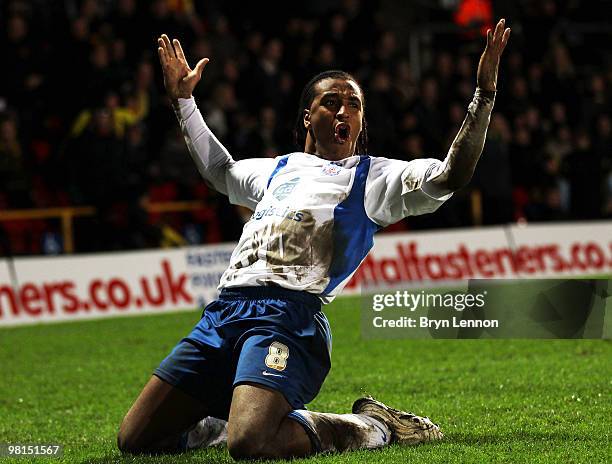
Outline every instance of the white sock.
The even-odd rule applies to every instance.
[[[187,438],[186,449],[202,448],[219,445],[227,442],[227,421],[209,416],[197,423],[192,429],[187,432]]]
[[[298,420],[301,424],[309,429],[309,435],[315,434],[322,448],[318,451],[343,451],[351,449],[360,449],[365,448],[369,449],[382,447],[390,443],[391,437],[391,432],[386,424],[376,419],[366,415],[360,414],[345,414],[323,413],[314,412],[306,410],[294,410],[290,415],[294,420]],[[318,429],[319,427],[323,427],[323,422],[327,427],[337,425],[343,428],[347,428],[356,430],[352,441],[348,440],[349,445],[342,449],[338,449],[336,444],[322,442]]]
[[[368,434],[368,438],[364,448],[376,448],[388,445],[391,440],[391,432],[386,424],[372,417],[362,414],[346,414],[346,416],[352,416],[358,419],[369,425],[371,432]]]

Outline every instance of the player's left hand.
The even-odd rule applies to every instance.
[[[501,19],[497,24],[494,31],[487,30],[487,42],[486,47],[480,59],[477,74],[477,86],[483,90],[494,91],[496,90],[497,77],[500,58],[505,48],[509,38],[511,30],[510,28],[505,28],[505,19]]]

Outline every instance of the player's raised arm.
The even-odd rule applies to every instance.
[[[472,176],[483,149],[487,130],[495,98],[497,78],[500,59],[510,36],[510,28],[505,28],[505,20],[501,19],[497,24],[494,31],[487,31],[487,42],[486,47],[480,59],[477,74],[477,89],[472,101],[469,106],[467,115],[449,150],[448,154],[444,162],[444,168],[439,176],[432,180],[442,190],[451,192],[459,189],[467,185]]]
[[[201,79],[203,71],[210,59],[202,58],[192,70],[188,64],[179,40],[172,40],[164,33],[158,40],[158,53],[163,73],[165,90],[170,98],[191,155],[202,177],[216,190],[229,196],[231,202],[253,209],[263,195],[267,179],[275,164],[274,160],[270,159],[247,160],[235,162],[226,149],[214,135],[205,123],[192,95],[194,88]]]

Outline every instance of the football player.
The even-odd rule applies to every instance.
[[[178,40],[161,35],[158,51],[166,87],[192,157],[203,178],[215,189],[228,196],[230,202],[253,210],[219,285],[220,297],[206,308],[199,322],[162,362],[123,420],[118,437],[120,451],[132,453],[173,452],[226,441],[232,458],[290,458],[321,452],[381,447],[393,442],[414,444],[442,438],[439,427],[427,418],[393,409],[369,397],[356,400],[350,415],[307,411],[304,406],[316,396],[330,368],[331,332],[321,306],[337,296],[372,247],[374,232],[407,216],[433,212],[458,189],[468,184],[481,153],[495,97],[499,61],[510,34],[503,18],[487,36],[487,43],[477,70],[477,87],[463,123],[444,160],[422,159],[406,162],[367,155],[366,99],[358,81],[343,71],[328,71],[316,76],[303,88],[295,136],[302,150],[272,159],[248,159],[236,162],[208,128],[191,94],[200,79],[209,58],[202,59],[190,69]]]

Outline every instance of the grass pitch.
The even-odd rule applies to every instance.
[[[515,341],[503,340],[361,340],[359,325],[359,302],[352,298],[339,299],[326,309],[334,332],[333,369],[310,409],[332,412],[347,412],[355,398],[369,393],[392,406],[428,416],[440,424],[446,436],[442,442],[414,447],[393,446],[379,450],[316,457],[295,462],[320,463],[413,462],[428,463],[469,462],[529,462],[582,463],[609,462],[612,458],[612,343],[600,340]],[[0,443],[63,444],[64,457],[5,460],[14,462],[125,463],[217,463],[233,462],[224,448],[197,451],[180,456],[122,457],[115,448],[116,432],[121,419],[159,362],[198,319],[199,311],[147,317],[121,318],[40,326],[0,329]]]

